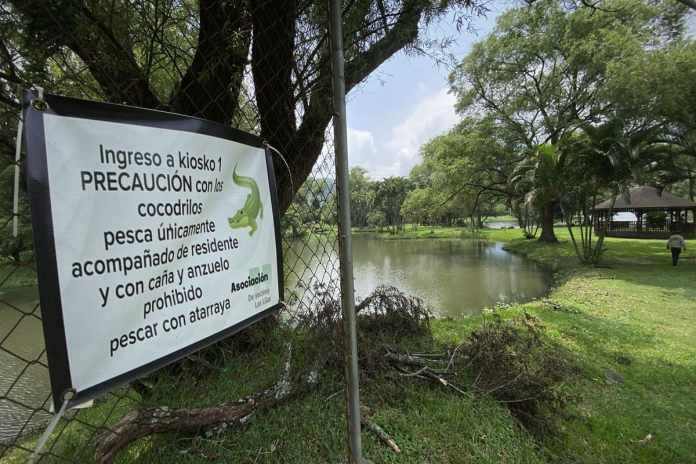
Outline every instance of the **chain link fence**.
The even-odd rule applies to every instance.
[[[59,95],[172,111],[216,121],[260,136],[285,157],[275,159],[282,219],[286,296],[289,312],[310,309],[338,277],[336,194],[332,133],[329,124],[332,118],[330,55],[326,34],[327,10],[315,2],[208,0],[47,1],[23,0],[0,5],[0,189],[0,462],[26,462],[53,413],[33,253],[30,213],[23,168],[24,152],[15,163],[15,141],[22,90],[34,85]],[[51,435],[40,457],[41,462],[91,462],[94,458],[94,438],[127,413],[145,403],[150,382],[147,377],[127,387],[117,389],[79,409],[69,410]],[[265,321],[184,361],[203,369],[223,369],[225,360],[241,351],[239,339],[259,340],[250,332],[276,330],[274,322]],[[20,178],[17,202],[14,198],[16,173]],[[175,382],[188,382],[187,375],[174,375]]]

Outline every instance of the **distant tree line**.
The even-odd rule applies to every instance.
[[[432,181],[429,174],[421,169],[414,169],[408,177],[393,176],[378,180],[371,179],[364,168],[357,166],[350,170],[351,201],[351,218],[353,227],[385,230],[391,233],[399,233],[406,224],[417,225],[446,225],[450,226],[469,224],[475,227],[481,227],[487,216],[494,213],[495,203],[493,198],[482,195],[478,198],[468,197],[462,193],[457,195],[456,202],[448,198],[447,192],[438,191]]]

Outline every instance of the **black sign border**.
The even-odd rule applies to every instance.
[[[275,313],[283,307],[284,293],[284,280],[278,194],[273,165],[272,153],[259,137],[221,124],[189,116],[130,106],[96,102],[48,94],[43,96],[43,101],[38,100],[34,91],[25,91],[22,105],[24,124],[24,140],[27,152],[26,165],[27,187],[30,201],[35,255],[37,266],[42,321],[54,406],[58,410],[62,405],[66,393],[71,391],[75,394],[69,402],[69,406],[80,404],[159,369],[234,334]],[[67,347],[56,256],[43,118],[43,114],[48,114],[158,128],[208,135],[264,149],[269,180],[274,223],[278,276],[278,286],[280,302],[232,326],[226,328],[202,340],[79,392],[73,392]]]

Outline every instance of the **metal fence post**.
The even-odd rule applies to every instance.
[[[356,317],[354,299],[354,285],[352,259],[350,196],[347,151],[347,128],[345,98],[345,86],[341,4],[340,0],[329,0],[329,15],[333,69],[333,123],[336,166],[336,178],[338,198],[338,225],[342,307],[347,406],[348,437],[350,454],[349,463],[362,464],[361,425],[360,412]]]

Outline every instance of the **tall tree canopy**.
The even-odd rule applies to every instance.
[[[693,199],[695,195],[694,180],[696,176],[696,115],[692,109],[696,104],[696,42],[688,39],[676,40],[664,49],[647,49],[635,54],[618,66],[611,67],[610,91],[617,104],[617,113],[625,120],[633,120],[636,127],[643,128],[653,128],[656,135],[655,139],[663,145],[662,156],[643,173],[651,177],[659,184],[666,185],[676,182],[686,180],[690,187],[688,192]]]
[[[500,17],[495,31],[483,41],[475,45],[472,51],[452,73],[450,78],[451,86],[458,98],[457,109],[464,114],[484,113],[509,129],[530,156],[539,152],[538,146],[549,144],[554,148],[562,140],[587,126],[599,124],[617,110],[615,101],[609,93],[608,83],[612,69],[649,49],[662,50],[683,35],[684,28],[684,7],[674,2],[656,2],[624,0],[602,2],[603,9],[585,8],[568,8],[558,0],[540,0],[527,7],[511,10]],[[544,219],[542,226],[542,240],[556,241],[553,231],[553,210],[560,198],[550,194],[539,207]],[[544,189],[549,194],[558,189]]]

